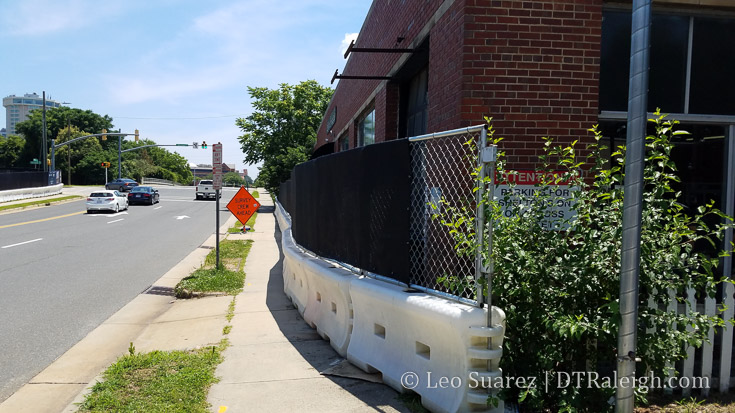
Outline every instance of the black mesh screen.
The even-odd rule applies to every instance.
[[[49,173],[42,171],[10,171],[6,172],[0,171],[0,190],[6,190],[41,187],[49,185]]]
[[[409,220],[409,142],[405,139],[371,145],[321,157],[298,165],[292,173],[291,179],[279,187],[279,201],[291,215],[293,235],[297,243],[323,257],[335,259],[369,271],[405,282],[409,280],[408,230]]]

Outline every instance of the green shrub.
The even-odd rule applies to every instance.
[[[594,128],[595,142],[588,149],[587,164],[577,158],[576,141],[566,146],[555,146],[551,139],[546,140],[543,170],[548,172],[530,204],[506,206],[506,215],[500,205],[514,201],[508,197],[493,200],[486,195],[482,202],[494,226],[492,257],[484,256],[485,265],[493,263],[495,271],[492,284],[493,304],[505,310],[507,327],[501,366],[505,377],[537,377],[535,389],[505,388],[500,396],[506,400],[519,402],[522,411],[605,411],[613,408],[608,402],[615,392],[614,388],[588,388],[586,380],[581,387],[544,385],[547,374],[555,381],[559,373],[595,371],[602,377],[609,376],[616,368],[617,335],[620,321],[619,301],[625,147],[617,148],[612,154],[617,163],[605,165],[601,133]],[[706,340],[709,329],[723,324],[722,319],[697,313],[695,307],[683,315],[667,308],[672,298],[690,307],[685,294],[691,288],[700,296],[714,297],[718,284],[726,280],[715,275],[718,255],[716,240],[724,235],[726,217],[710,203],[700,207],[692,214],[677,200],[681,194],[674,189],[679,179],[670,155],[677,122],[667,120],[657,112],[654,120],[655,134],[646,138],[645,185],[642,216],[637,357],[642,358],[636,369],[640,376],[649,370],[658,378],[670,374],[666,364],[685,359],[687,346],[699,346]],[[438,218],[451,229],[459,255],[473,256],[476,249],[473,215],[469,208],[447,205]],[[548,190],[557,178],[570,183],[575,216],[556,219],[557,230],[546,230],[540,224],[558,199]],[[502,152],[496,166],[501,177],[506,173]],[[587,180],[582,178],[580,170],[588,166]],[[637,395],[644,398],[646,389],[638,388]],[[501,140],[493,138],[492,127],[488,136],[497,144]],[[552,171],[565,171],[561,176],[554,176]]]

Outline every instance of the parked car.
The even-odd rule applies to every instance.
[[[116,179],[107,183],[105,186],[105,189],[122,191],[129,190],[139,185],[135,180],[124,178],[120,179]]]
[[[110,211],[117,212],[128,209],[129,204],[127,196],[115,190],[105,190],[91,193],[86,202],[86,209],[88,214],[98,211],[108,210]]]
[[[159,194],[158,190],[152,187],[148,186],[137,186],[132,189],[128,194],[128,200],[130,205],[134,204],[141,203],[153,205],[155,203],[159,202]]]

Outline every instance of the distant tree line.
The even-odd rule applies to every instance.
[[[15,125],[18,134],[0,138],[0,169],[27,169],[32,167],[31,161],[36,158],[41,162],[47,162],[50,158],[50,139],[56,139],[56,145],[81,136],[102,133],[104,129],[110,132],[124,132],[119,129],[115,130],[111,118],[106,115],[102,116],[91,111],[61,106],[63,107],[46,109],[47,134],[49,153],[46,157],[42,152],[42,110],[32,111],[28,119]],[[109,179],[116,177],[118,168],[118,137],[111,136],[104,140],[100,137],[87,138],[57,149],[55,167],[62,172],[62,182],[77,184],[102,184],[105,179],[105,170],[99,165],[103,162],[110,162]],[[158,146],[139,150],[122,153],[122,176],[140,181],[144,177],[149,177],[169,180],[189,185],[193,178],[187,159]],[[127,137],[122,142],[122,150],[157,143],[147,138],[136,142]]]

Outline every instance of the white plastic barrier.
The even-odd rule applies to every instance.
[[[369,278],[359,277],[326,261],[304,254],[293,239],[289,221],[280,204],[276,203],[276,217],[282,232],[284,290],[299,310],[307,323],[316,329],[323,338],[328,339],[336,351],[367,372],[381,371],[385,383],[401,392],[410,389],[420,395],[424,406],[435,412],[470,412],[486,411],[497,413],[504,412],[503,402],[491,409],[486,406],[490,387],[495,386],[491,393],[496,395],[501,372],[498,365],[501,357],[505,315],[501,309],[493,307],[493,328],[486,327],[487,310],[469,306],[419,292],[408,292],[402,287]]]
[[[336,267],[325,261],[312,258],[305,261],[304,266],[309,288],[308,298],[303,316],[305,321],[317,329],[321,337],[329,341],[331,345],[342,357],[346,357],[350,337],[353,327],[353,311],[350,296],[350,283],[356,277],[352,273],[344,269]]]
[[[486,310],[452,302],[422,293],[405,292],[404,288],[369,278],[353,279],[350,290],[354,311],[354,325],[347,356],[351,362],[364,370],[381,372],[385,383],[399,391],[412,390],[421,396],[423,405],[434,412],[458,412],[487,410],[487,387],[491,386],[493,377],[501,377],[498,365],[502,352],[502,342],[504,327],[504,312],[493,306],[493,321],[500,326],[493,328],[486,328]],[[503,412],[504,408],[501,400],[499,406],[491,411]],[[488,338],[492,342],[488,350]]]
[[[0,202],[5,202],[26,199],[60,194],[62,192],[63,184],[57,184],[57,185],[33,188],[29,188],[0,191]]]
[[[284,290],[286,294],[292,301],[302,316],[303,316],[309,296],[309,281],[304,271],[303,264],[309,257],[299,250],[293,240],[290,228],[282,232],[282,248],[284,256],[283,265]]]
[[[350,281],[354,278],[353,274],[341,268],[337,268],[328,262],[311,257],[301,252],[293,241],[291,229],[282,232],[284,292],[292,301],[308,324],[317,330],[321,337],[329,341],[333,348],[345,358],[352,328],[352,310],[351,301],[349,297]]]

